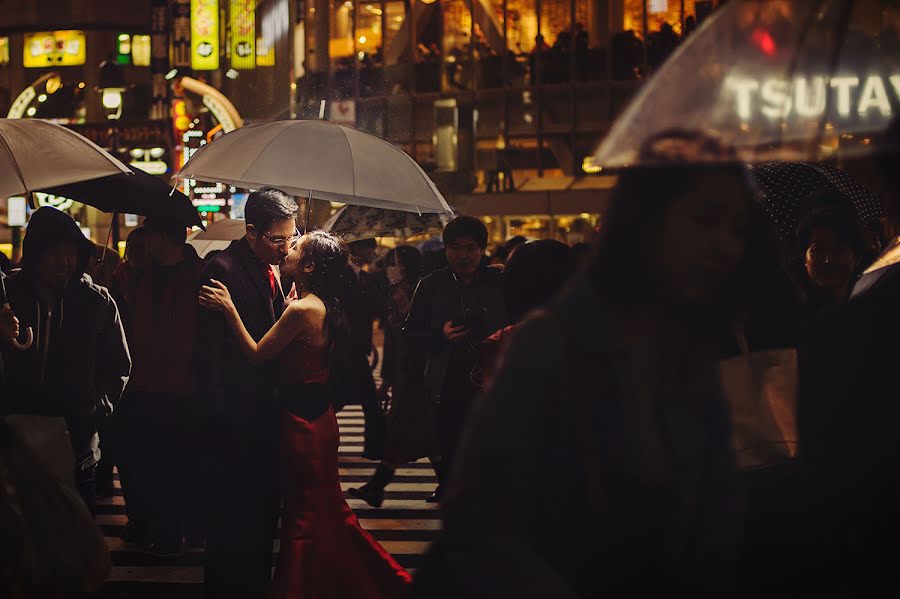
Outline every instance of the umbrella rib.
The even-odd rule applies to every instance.
[[[26,195],[30,194],[31,192],[27,183],[24,178],[19,164],[3,133],[0,133],[0,141],[2,141],[3,146],[9,156],[17,174],[25,190]]]
[[[350,163],[352,167],[351,173],[352,191],[354,198],[358,194],[356,193],[355,176],[355,165],[353,157],[353,151],[349,136],[342,126],[336,125],[343,134],[347,142],[348,149],[350,156]]]

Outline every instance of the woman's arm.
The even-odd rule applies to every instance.
[[[200,303],[203,307],[221,312],[245,356],[251,364],[260,364],[271,360],[278,356],[303,330],[305,322],[305,309],[301,302],[293,302],[284,312],[275,324],[257,344],[245,327],[225,285],[213,278],[210,286],[203,286],[200,296]]]

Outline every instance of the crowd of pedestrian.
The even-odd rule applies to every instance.
[[[750,169],[734,161],[702,165],[673,161],[623,170],[594,248],[514,237],[488,256],[488,230],[479,219],[458,215],[443,228],[440,252],[400,244],[379,258],[375,239],[347,243],[323,230],[300,234],[294,198],[269,186],[253,192],[246,202],[246,236],[204,260],[186,242],[185,227],[153,216],[128,237],[125,260],[113,269],[67,214],[51,208],[37,209],[28,225],[20,268],[3,270],[4,288],[0,449],[20,446],[26,430],[14,417],[29,415],[33,426],[63,423],[72,457],[56,478],[30,453],[5,469],[0,506],[1,551],[22,568],[0,565],[0,588],[20,597],[63,596],[95,587],[108,570],[108,558],[87,525],[99,495],[112,493],[102,469],[118,470],[129,522],[123,538],[136,549],[163,558],[182,555],[188,545],[204,549],[204,584],[209,597],[453,597],[844,596],[894,583],[900,521],[900,414],[892,380],[897,331],[897,267],[870,268],[874,256],[855,204],[836,188],[820,187],[792,200],[799,211],[789,239],[778,241]],[[440,483],[429,501],[441,503],[443,528],[414,579],[361,526],[340,489],[336,413],[347,404],[361,404],[365,418],[364,457],[377,465],[370,480],[347,493],[379,509],[398,467],[428,457]],[[53,577],[22,561],[59,548],[20,525],[39,521],[40,509],[65,514],[86,551],[75,575]],[[883,247],[900,226],[891,194]],[[900,190],[890,158],[878,163],[890,189]],[[281,551],[272,577],[272,542],[278,530]],[[37,487],[46,503],[25,506]],[[376,348],[376,322],[385,342]]]

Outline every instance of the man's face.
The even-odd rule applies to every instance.
[[[75,275],[78,259],[78,248],[74,242],[61,242],[50,247],[43,253],[38,261],[38,278],[41,283],[55,292],[60,293],[66,288]]]
[[[247,225],[247,238],[254,253],[262,260],[271,265],[277,265],[283,262],[298,239],[295,220],[292,218],[281,221],[275,221],[265,233],[260,231],[253,225]]]
[[[446,250],[447,260],[450,268],[456,275],[465,277],[473,275],[479,266],[484,254],[484,249],[473,239],[466,237],[460,237],[447,245]]]

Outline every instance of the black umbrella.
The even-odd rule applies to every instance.
[[[809,208],[804,202],[812,193],[822,190],[834,191],[845,198],[863,226],[878,222],[884,215],[884,207],[879,198],[844,171],[835,167],[816,163],[775,161],[755,165],[752,170],[754,178],[762,193],[762,205],[774,224],[778,235],[783,240],[793,239],[797,226]]]
[[[126,213],[160,217],[189,226],[202,226],[202,221],[199,214],[186,195],[171,187],[163,180],[138,169],[132,169],[133,174],[120,174],[76,183],[41,189],[39,191],[71,199],[94,207],[108,213]]]

